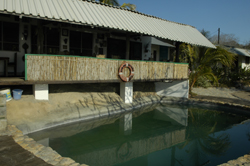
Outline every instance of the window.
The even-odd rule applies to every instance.
[[[56,28],[50,28],[46,27],[44,30],[44,51],[49,54],[58,54],[59,50],[60,40],[59,41],[60,37],[60,29]]]
[[[87,33],[74,31],[70,31],[70,43],[69,41],[70,49],[70,54],[73,55],[88,56],[92,56],[93,37],[94,36],[90,33]]]
[[[249,65],[247,64],[249,64],[249,60],[250,58],[248,57],[246,57],[245,60],[245,64]]]
[[[37,26],[33,26],[32,24],[31,29],[31,53],[36,53],[37,55],[38,51],[38,47],[37,43],[38,33]]]
[[[126,41],[124,40],[115,39],[109,38],[108,41],[107,57],[109,58],[113,58],[115,55],[115,59],[126,59]]]
[[[19,24],[17,23],[4,22],[0,22],[0,50],[13,51],[19,51]]]
[[[159,61],[167,61],[168,59],[168,47],[164,46],[160,46],[160,56]]]
[[[130,55],[129,59],[134,60],[141,60],[142,58],[142,43],[136,42],[130,42]]]

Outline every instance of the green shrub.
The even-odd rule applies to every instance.
[[[196,87],[200,87],[207,88],[212,86],[212,84],[210,80],[209,80],[205,77],[199,77],[196,82],[194,86]]]

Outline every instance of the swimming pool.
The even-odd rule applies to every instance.
[[[52,148],[64,157],[69,157],[79,163],[83,163],[92,166],[116,165],[123,166],[127,165],[131,166],[136,165],[176,165],[217,165],[239,157],[250,152],[250,124],[249,117],[245,115],[244,116],[228,113],[228,108],[218,107],[217,109],[209,108],[179,105],[156,104],[128,112],[90,121],[81,122],[63,126],[30,134],[28,135],[41,143]]]

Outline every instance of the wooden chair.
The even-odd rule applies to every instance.
[[[11,67],[15,68],[14,69],[14,76],[17,76],[17,53],[15,53],[14,56],[14,62],[9,62],[8,64],[8,68]]]

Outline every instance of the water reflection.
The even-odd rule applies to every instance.
[[[45,139],[37,140],[37,143],[41,144],[47,147],[49,147],[49,138],[43,138]]]
[[[162,106],[156,108],[154,118],[159,120],[163,120],[171,122],[171,124],[175,125],[179,125],[186,126],[188,125],[188,109],[184,107],[185,108],[175,107],[170,107],[166,105],[167,106],[162,105]]]
[[[129,114],[126,114],[122,117],[120,118],[119,122],[120,130],[120,134],[128,135],[132,134],[132,113],[127,113]]]
[[[208,164],[215,165],[224,162],[218,158],[226,155],[232,145],[230,138],[230,132],[233,125],[241,122],[247,118],[222,113],[222,112],[207,110],[209,109],[192,108],[184,106],[164,105],[152,105],[122,115],[118,115],[94,121],[69,125],[63,127],[32,134],[30,136],[38,140],[45,145],[49,146],[65,157],[70,157],[80,163],[96,166],[113,165],[189,165],[201,165]],[[245,134],[246,140],[250,138]]]
[[[212,134],[219,130],[222,126],[217,124],[221,122],[220,120],[222,120],[221,114],[222,113],[213,111],[196,109],[191,109],[189,110],[190,116],[190,123],[191,123],[187,130],[188,133],[186,141],[182,148],[185,149],[185,150],[189,157],[189,162],[193,165],[200,165],[209,164],[210,162],[207,157],[207,155],[213,155],[218,157],[219,156],[225,154],[230,145],[229,136],[229,134],[221,133],[223,134]]]

